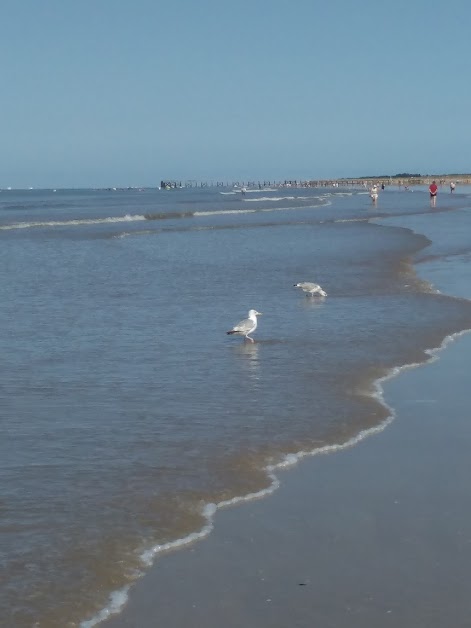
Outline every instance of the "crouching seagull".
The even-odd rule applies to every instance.
[[[319,284],[310,282],[301,282],[293,285],[294,287],[301,288],[307,295],[311,296],[318,295],[324,297],[328,294],[323,290]]]

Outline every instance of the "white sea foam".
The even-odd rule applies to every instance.
[[[276,202],[284,200],[293,200],[297,197],[291,196],[284,196],[282,197],[261,197],[257,198],[243,199],[245,203],[246,202]]]
[[[97,224],[102,224],[126,222],[132,222],[146,220],[146,217],[142,215],[127,215],[123,216],[91,219],[76,219],[60,221],[28,222],[9,224],[11,225],[4,225],[0,226],[0,230],[6,230],[21,229],[39,227],[73,226],[77,226]]]
[[[258,214],[259,213],[268,213],[285,211],[307,210],[314,209],[318,209],[319,207],[323,207],[331,204],[328,200],[317,205],[312,205],[300,207],[283,207],[267,208],[256,210]]]
[[[126,603],[128,599],[128,592],[130,588],[130,584],[121,589],[113,592],[110,596],[109,601],[107,606],[99,612],[91,619],[80,623],[80,628],[92,628],[109,618],[112,615],[119,613]]]
[[[242,210],[228,210],[206,211],[198,211],[194,212],[194,216],[199,217],[218,215],[242,214],[255,213],[259,210],[253,209],[246,209]]]
[[[336,223],[341,223],[360,222],[368,222],[371,220],[367,217],[363,217],[359,218],[341,219],[337,219],[333,221]]]
[[[194,212],[194,217],[203,217],[221,215],[261,213],[267,213],[285,211],[294,211],[310,209],[315,209],[322,206],[326,206],[331,204],[331,201],[317,197],[311,197],[322,201],[320,204],[300,207],[275,207],[259,209],[240,209],[228,210],[206,211],[198,211]]]
[[[270,192],[277,192],[280,190],[276,188],[255,188],[247,189],[246,187],[245,192],[247,193],[251,193]]]
[[[318,195],[314,196],[310,195],[311,196],[288,196],[266,197],[264,196],[256,198],[245,198],[243,202],[278,202],[284,200],[309,200],[322,198]],[[324,197],[330,196],[329,194],[325,194],[321,196]]]
[[[176,540],[162,544],[156,545],[142,553],[140,558],[141,558],[143,564],[148,567],[152,565],[155,558],[158,554],[190,544],[197,540],[205,537],[212,531],[214,514],[219,506],[213,503],[208,503],[203,507],[202,514],[206,520],[206,524],[198,531]]]

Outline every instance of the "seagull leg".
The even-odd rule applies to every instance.
[[[254,339],[252,338],[247,334],[245,337],[247,340],[250,340],[250,342],[254,343]]]

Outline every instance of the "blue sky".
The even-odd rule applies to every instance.
[[[469,0],[375,2],[367,0],[290,0],[242,0],[238,2],[173,0],[3,0],[0,4],[2,70],[0,178],[0,187],[63,187],[157,185],[162,178],[209,180],[319,178],[412,172],[471,172],[471,82],[469,78],[471,7]]]

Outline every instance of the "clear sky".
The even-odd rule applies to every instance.
[[[471,172],[471,1],[397,0],[393,3],[365,0],[241,0],[237,2],[199,0],[0,0],[1,37],[0,42],[2,92],[0,99],[0,187],[64,187],[158,185],[161,179],[233,180],[240,179],[328,178],[404,172],[435,173]]]

